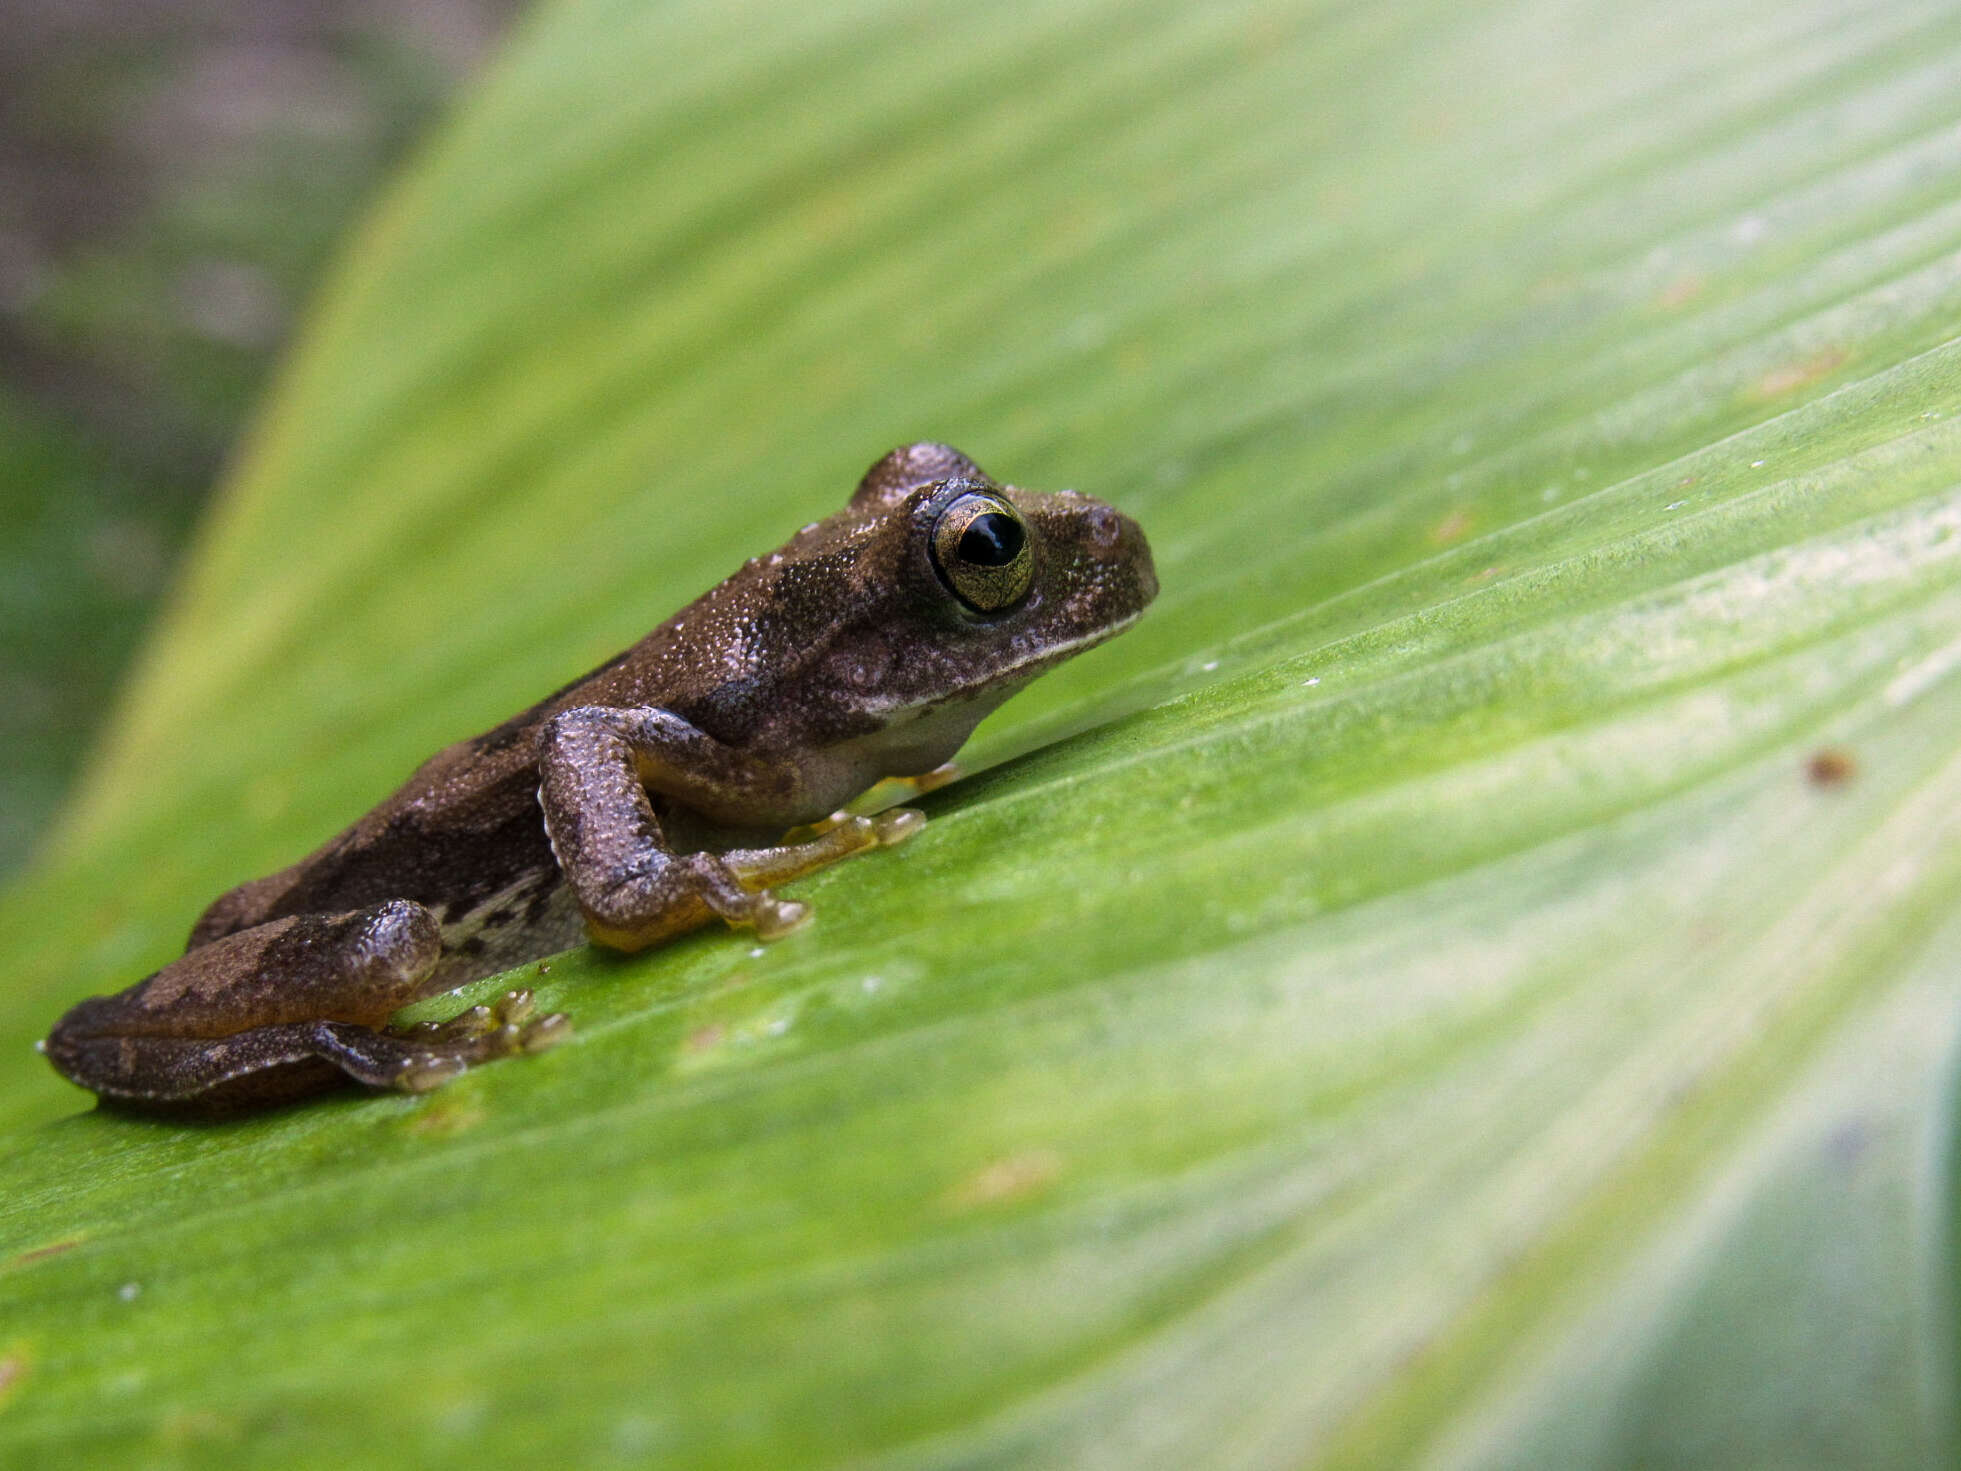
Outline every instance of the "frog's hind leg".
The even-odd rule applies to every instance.
[[[463,1070],[464,1063],[451,1062],[394,1035],[355,1024],[321,1021],[258,1027],[215,1040],[94,1037],[50,1038],[47,1053],[64,1075],[98,1093],[105,1104],[151,1112],[213,1116],[293,1101],[329,1089],[349,1079],[375,1087],[403,1087],[411,1091],[436,1085]]]
[[[480,1060],[545,1044],[563,1034],[563,1018],[499,1017],[496,1025],[394,1033],[382,1030],[393,1012],[429,993],[440,952],[440,932],[432,915],[421,905],[399,899],[344,915],[289,917],[261,924],[204,944],[122,994],[83,1001],[60,1020],[43,1046],[51,1063],[69,1079],[114,1103],[159,1111],[218,1113],[297,1098],[345,1080],[421,1092]]]

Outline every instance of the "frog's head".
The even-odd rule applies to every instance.
[[[915,775],[947,761],[983,717],[1039,673],[1121,631],[1139,616],[1158,591],[1150,550],[1137,523],[1100,501],[1072,492],[1047,494],[1001,485],[957,451],[941,444],[912,444],[881,458],[840,513],[807,526],[779,551],[751,562],[651,636],[643,661],[663,670],[663,696],[685,717],[720,740],[794,761],[802,770],[802,798],[811,809],[770,814],[788,823],[820,815],[885,775]]]
[[[1150,547],[1137,523],[1101,501],[1071,491],[1049,494],[999,484],[965,456],[943,444],[901,446],[875,464],[833,526],[853,528],[852,593],[839,599],[853,614],[840,620],[820,660],[839,699],[889,733],[879,739],[895,771],[944,761],[983,716],[1041,672],[1127,628],[1157,594]]]

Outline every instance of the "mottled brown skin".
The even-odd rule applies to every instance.
[[[533,1018],[525,992],[441,1026],[389,1031],[388,1018],[413,1001],[581,942],[635,950],[719,918],[770,939],[798,925],[808,912],[770,889],[852,853],[907,838],[924,820],[916,811],[833,819],[836,808],[886,776],[921,776],[946,763],[983,716],[1046,668],[1128,626],[1157,592],[1149,548],[1135,523],[1091,498],[1002,487],[947,445],[902,446],[873,466],[844,510],[741,569],[611,662],[489,732],[438,752],[388,799],[302,862],[224,894],[196,922],[186,955],[125,992],[81,1002],[58,1022],[43,1048],[60,1073],[112,1103],[156,1110],[213,1113],[281,1101],[346,1081],[420,1092],[487,1058],[545,1047],[566,1034],[563,1016]],[[781,843],[785,828],[824,821],[809,842]]]

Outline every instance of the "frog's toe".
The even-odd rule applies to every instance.
[[[522,1025],[532,1018],[536,1010],[535,994],[528,988],[518,988],[507,992],[492,1008],[493,1015],[500,1026]]]
[[[536,1000],[529,988],[509,991],[491,1004],[474,1006],[445,1022],[420,1024],[395,1035],[412,1048],[387,1081],[401,1091],[421,1093],[442,1085],[473,1065],[521,1053],[541,1053],[571,1036],[571,1019],[564,1013],[537,1014]]]
[[[492,1008],[486,1005],[475,1005],[445,1021],[421,1023],[407,1029],[401,1034],[415,1041],[438,1045],[473,1039],[493,1030],[498,1023]]]
[[[451,1054],[431,1053],[415,1054],[406,1059],[400,1069],[392,1078],[392,1085],[400,1091],[413,1094],[429,1092],[451,1081],[470,1066],[465,1059]]]
[[[481,1044],[488,1057],[501,1057],[523,1052],[543,1051],[569,1035],[570,1019],[561,1012],[541,1018],[537,1016],[534,993],[526,987],[507,992],[491,1009],[494,1026],[484,1034]]]
[[[553,1012],[531,1019],[522,1027],[517,1040],[518,1050],[527,1053],[539,1053],[556,1046],[570,1037],[572,1030],[571,1018],[564,1012]]]
[[[753,916],[754,931],[758,939],[766,942],[776,940],[804,926],[811,917],[810,906],[799,901],[778,899],[766,891],[756,895]]]
[[[871,817],[872,832],[879,846],[895,846],[911,838],[923,829],[927,820],[925,814],[915,809],[900,807],[886,810]]]

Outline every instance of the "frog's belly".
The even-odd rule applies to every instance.
[[[434,988],[447,989],[581,945],[586,941],[585,925],[572,892],[555,867],[530,871],[502,889],[459,909],[449,905],[431,905],[441,929],[442,954],[432,978]]]

